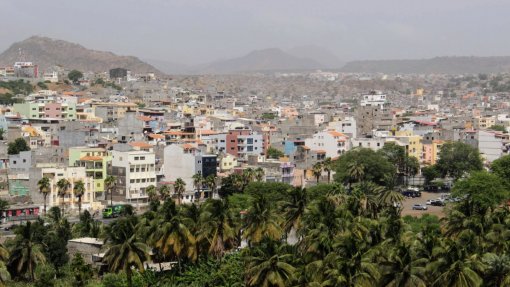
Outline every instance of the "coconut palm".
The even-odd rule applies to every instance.
[[[321,175],[322,175],[323,167],[321,162],[316,162],[312,167],[312,173],[316,178],[316,182],[318,185]]]
[[[243,235],[250,245],[253,243],[257,244],[265,238],[276,240],[280,239],[282,235],[281,220],[279,214],[275,213],[274,209],[266,196],[262,194],[256,194],[254,197],[245,217],[245,225]]]
[[[177,198],[177,204],[180,205],[183,197],[183,193],[185,192],[186,184],[182,179],[183,178],[177,178],[174,184],[174,192]]]
[[[170,195],[170,189],[168,185],[163,184],[163,185],[160,186],[159,191],[158,189],[159,195],[161,200],[166,201],[167,197],[168,199]]]
[[[75,196],[78,198],[78,204],[79,214],[81,214],[82,198],[82,197],[85,193],[85,186],[82,180],[80,180],[76,182],[75,181],[73,191]]]
[[[108,193],[110,193],[110,206],[113,206],[113,192],[115,188],[117,179],[116,178],[115,176],[110,175],[106,177],[104,181],[105,191]],[[107,196],[105,193],[105,198],[107,201]]]
[[[259,167],[254,170],[254,178],[258,181],[260,182],[263,181],[265,173],[263,169],[260,167]]]
[[[106,228],[106,245],[107,249],[104,256],[103,261],[107,264],[110,271],[115,272],[123,271],[127,274],[128,286],[132,287],[132,269],[133,267],[143,272],[144,270],[144,263],[149,257],[148,252],[148,248],[143,239],[139,238],[136,232],[137,218],[132,216],[119,219]]]
[[[236,243],[236,230],[233,217],[229,209],[228,202],[225,200],[212,199],[212,200],[207,201],[204,207],[204,212],[201,216],[201,228],[200,237],[206,238],[209,243],[209,248],[208,253],[219,258],[223,256],[226,250],[234,247]]]
[[[145,190],[145,191],[148,196],[149,201],[152,202],[157,200],[157,196],[156,187],[153,185],[149,185]]]
[[[284,201],[281,207],[285,221],[284,224],[284,231],[288,234],[293,227],[296,230],[300,229],[302,220],[308,201],[306,189],[301,187],[296,187],[291,189],[289,193],[289,197],[288,201]]]
[[[217,190],[218,183],[218,179],[216,175],[212,174],[205,178],[205,182],[206,186],[210,189],[212,197],[213,198],[215,198],[215,194]]]
[[[61,201],[62,213],[64,213],[64,201],[65,197],[69,190],[71,186],[71,184],[67,179],[63,178],[57,182],[58,195],[61,197]]]
[[[15,229],[16,236],[13,249],[12,249],[8,264],[9,272],[15,277],[19,277],[28,276],[31,281],[35,280],[35,270],[38,264],[43,264],[47,261],[42,251],[42,246],[37,242],[36,237],[37,237],[35,224],[31,222],[27,222],[26,224],[22,225]]]
[[[333,162],[331,158],[329,157],[322,162],[323,169],[327,172],[328,183],[332,182],[331,181],[331,172],[333,168]]]
[[[47,197],[48,195],[51,191],[51,185],[50,180],[48,177],[44,176],[38,181],[39,192],[43,195],[44,201],[44,214],[46,214],[46,209]]]
[[[204,181],[204,179],[202,175],[203,174],[197,173],[192,176],[193,181],[193,185],[200,197],[201,198],[205,197],[203,195],[202,193],[201,195],[201,191]],[[197,200],[200,198],[196,199]]]
[[[181,261],[184,259],[188,259],[191,261],[195,261],[198,255],[196,248],[196,238],[186,225],[186,218],[177,212],[175,208],[175,204],[172,204],[165,202],[164,209],[165,205],[169,205],[169,213],[165,215],[165,220],[150,237],[154,247],[167,258],[177,260],[179,264],[179,269],[181,266]]]
[[[9,258],[9,252],[4,246],[0,244],[0,286],[5,286],[1,284],[3,284],[8,280],[10,279],[10,275],[7,269],[6,262],[8,262]]]
[[[248,264],[246,272],[247,276],[246,285],[251,286],[278,287],[290,286],[295,276],[296,268],[289,264],[293,256],[285,252],[285,246],[280,246],[275,242],[268,241],[264,244],[253,249],[247,258]]]
[[[365,175],[365,168],[363,164],[358,162],[353,162],[348,165],[349,183],[349,185],[354,182],[358,182],[362,181]]]

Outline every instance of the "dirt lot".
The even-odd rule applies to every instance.
[[[441,206],[435,206],[427,205],[428,210],[412,210],[412,206],[415,204],[421,204],[425,205],[427,200],[432,199],[436,199],[441,196],[442,193],[436,193],[422,192],[422,196],[417,198],[406,198],[403,203],[403,207],[402,216],[408,215],[415,216],[420,216],[426,213],[438,216],[440,218],[444,216],[443,207]]]

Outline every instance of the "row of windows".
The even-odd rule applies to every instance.
[[[154,182],[157,180],[155,178],[152,178],[148,179],[132,179],[131,178],[130,183],[136,183],[134,182],[139,183]]]

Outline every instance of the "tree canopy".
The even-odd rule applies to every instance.
[[[392,163],[381,153],[379,153],[367,148],[357,148],[347,152],[334,162],[333,166],[336,173],[334,177],[335,181],[342,183],[346,183],[352,181],[353,175],[351,174],[351,170],[354,164],[362,168],[360,171],[364,174],[364,179],[378,183],[383,183],[386,176],[395,174],[396,170]]]
[[[72,81],[73,83],[77,83],[82,77],[83,79],[83,73],[81,71],[75,70],[73,70],[68,73],[68,79]]]
[[[436,166],[443,177],[449,176],[455,179],[458,179],[470,172],[483,170],[483,163],[479,151],[475,148],[465,143],[459,142],[448,142],[443,144],[440,150]]]
[[[24,138],[16,138],[14,142],[10,142],[8,145],[8,153],[9,155],[18,154],[23,151],[28,151],[31,149],[30,148]]]

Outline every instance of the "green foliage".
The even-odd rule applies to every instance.
[[[86,264],[81,254],[77,253],[73,258],[70,265],[71,271],[73,275],[73,286],[81,287],[86,285],[88,281],[92,278],[93,273],[92,268],[90,265]]]
[[[364,148],[359,148],[348,151],[337,160],[334,163],[334,169],[336,172],[334,178],[336,182],[343,183],[353,182],[353,177],[350,173],[350,169],[353,163],[362,166],[363,177],[364,179],[378,183],[384,183],[385,177],[388,175],[393,175],[396,171],[394,166],[388,160],[385,156],[370,149]]]
[[[14,142],[10,142],[8,145],[8,153],[9,155],[18,154],[23,151],[28,151],[31,149],[30,148],[24,138],[17,138]]]
[[[483,166],[482,160],[478,150],[467,144],[460,142],[446,142],[441,148],[439,154],[439,158],[436,164],[437,169],[441,172],[442,177],[449,176],[455,179],[458,179],[470,172],[482,170]]]
[[[500,177],[500,179],[504,181],[507,185],[507,187],[510,187],[510,155],[506,155],[498,159],[493,161],[491,165],[491,169],[493,173]]]
[[[276,115],[273,113],[264,113],[261,115],[261,119],[266,120],[272,120],[276,118]]]
[[[288,195],[288,191],[293,188],[291,185],[285,183],[277,182],[250,182],[246,187],[244,191],[247,194],[253,196],[258,194],[262,194],[266,196],[270,202],[275,204],[280,201],[286,200]]]
[[[0,211],[3,211],[8,209],[10,204],[9,203],[9,202],[3,199],[0,199]]]
[[[429,184],[435,179],[440,177],[441,175],[440,171],[439,171],[435,165],[430,165],[432,166],[428,166],[424,167],[421,169],[422,175],[425,179],[425,184]]]
[[[33,87],[30,83],[30,82],[20,79],[20,80],[7,81],[7,82],[0,81],[0,88],[4,88],[7,89],[11,91],[11,96],[14,95],[22,94],[24,95],[28,95],[33,92]]]
[[[271,147],[269,147],[267,151],[267,157],[270,158],[275,159],[279,159],[279,158],[284,156],[284,153],[281,151],[275,148]]]
[[[38,82],[37,85],[39,88],[44,89],[48,89],[48,86],[43,82]]]
[[[54,268],[50,265],[44,264],[46,265],[41,265],[37,266],[35,273],[36,273],[37,280],[34,285],[36,287],[50,287],[55,286],[55,280],[56,272]]]
[[[440,227],[440,221],[438,217],[434,215],[426,214],[425,214],[420,217],[416,217],[408,215],[402,218],[405,223],[409,225],[411,231],[415,233],[418,233],[426,228],[432,228],[438,231],[439,233]]]
[[[506,127],[502,125],[494,125],[489,128],[490,129],[496,131],[497,131],[501,132],[506,133]]]
[[[75,84],[82,78],[83,78],[83,73],[77,70],[73,70],[68,73],[68,79]]]
[[[2,128],[0,128],[0,140],[4,140],[4,134],[7,132]]]
[[[240,252],[236,252],[225,256],[221,261],[220,261],[209,258],[205,260],[201,261],[197,264],[188,266],[175,280],[172,286],[181,287],[187,286],[194,287],[216,286],[220,287],[241,286],[243,279],[244,266]]]
[[[496,175],[483,171],[472,173],[468,178],[461,180],[455,184],[452,195],[458,197],[465,198],[460,205],[462,210],[466,215],[483,214],[489,209],[494,208],[510,198],[510,191],[505,186],[502,180]]]

